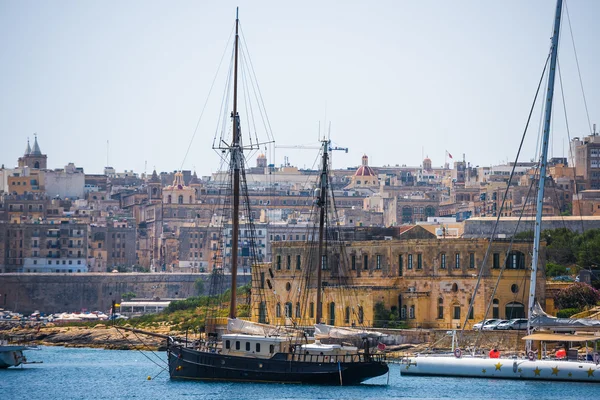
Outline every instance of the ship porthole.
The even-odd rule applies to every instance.
[[[260,362],[258,365],[259,368],[262,368],[263,366],[262,362],[261,364]]]

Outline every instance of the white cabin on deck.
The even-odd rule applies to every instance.
[[[255,356],[269,358],[278,353],[288,353],[291,342],[289,337],[268,337],[255,335],[235,334],[223,334],[222,339],[223,343],[222,354],[241,356]]]

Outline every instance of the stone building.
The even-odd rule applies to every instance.
[[[18,159],[18,166],[22,168],[24,167],[28,167],[32,169],[47,169],[47,155],[43,154],[42,153],[37,140],[37,135],[35,135],[34,144],[33,148],[30,147],[29,138],[27,141],[27,146],[24,155]]]
[[[36,223],[4,224],[0,226],[4,232],[3,237],[5,251],[2,255],[5,272],[52,272],[75,273],[88,271],[87,256],[88,252],[87,239],[87,233],[88,225],[64,221],[60,223]]]
[[[381,321],[374,321],[374,308],[378,302],[391,312],[395,312],[411,328],[457,328],[464,321],[479,272],[482,271],[482,282],[474,301],[474,309],[468,321],[468,327],[482,319],[487,305],[491,303],[489,318],[515,318],[524,316],[529,288],[530,242],[514,242],[511,249],[509,241],[494,241],[486,265],[482,265],[489,242],[485,239],[405,239],[401,235],[379,240],[355,240],[338,247],[330,246],[323,260],[323,317],[325,323],[341,326],[364,325],[368,326],[381,325]],[[308,249],[306,244],[289,243],[285,245],[274,244],[274,262],[260,265],[254,273],[252,318],[277,324],[294,323],[309,325],[315,323],[316,273],[306,268],[317,265],[317,251]],[[538,300],[543,304],[545,278],[541,269],[538,281]],[[498,287],[493,299],[491,294],[498,280]],[[506,267],[497,281],[504,265]]]

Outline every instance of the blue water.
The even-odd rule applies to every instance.
[[[205,399],[342,399],[346,400],[355,399],[437,398],[512,399],[582,399],[600,395],[600,385],[585,383],[553,383],[476,379],[401,377],[398,365],[391,365],[389,383],[386,387],[387,376],[375,378],[359,386],[351,387],[340,387],[281,384],[228,383],[171,381],[166,371],[161,373],[161,368],[153,362],[164,365],[166,353],[88,349],[74,349],[58,347],[45,347],[40,351],[30,351],[26,354],[29,360],[43,360],[43,364],[30,364],[23,367],[0,370],[0,399],[42,399],[46,400],[63,399],[172,399],[184,398]],[[146,376],[153,376],[149,382]]]

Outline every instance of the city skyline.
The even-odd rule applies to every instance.
[[[301,6],[266,2],[240,4],[240,18],[277,143],[288,145],[317,144],[319,120],[322,127],[332,121],[331,138],[337,145],[350,148],[348,154],[336,152],[333,167],[358,166],[363,152],[369,156],[371,165],[418,165],[428,155],[436,166],[443,165],[446,150],[461,161],[463,152],[473,165],[487,166],[513,160],[549,46],[552,3],[540,1],[493,4],[465,0],[453,5],[440,2],[384,2],[373,5],[351,3],[342,8],[329,4],[305,3]],[[0,130],[5,143],[0,149],[0,161],[9,169],[23,153],[27,139],[36,131],[51,168],[60,168],[72,161],[88,173],[100,173],[107,164],[119,171],[170,171],[182,168],[206,175],[217,170],[218,156],[210,149],[219,109],[209,103],[187,159],[183,160],[232,26],[236,4],[225,2],[217,4],[178,3],[175,7],[162,1],[147,2],[86,4],[70,2],[32,7],[15,3],[0,4],[0,40],[8,61],[0,67]],[[599,56],[594,22],[600,13],[600,3],[573,0],[568,5],[591,122],[595,122],[600,99],[595,90],[600,80],[593,72]],[[589,134],[573,52],[567,18],[559,50],[571,138]],[[560,85],[558,81],[551,155],[567,157],[567,143]],[[317,151],[276,149],[274,164],[280,165],[286,155],[292,165],[311,169]],[[520,161],[533,159],[539,110],[533,114],[532,127]],[[216,81],[212,101],[218,104],[225,81]]]

